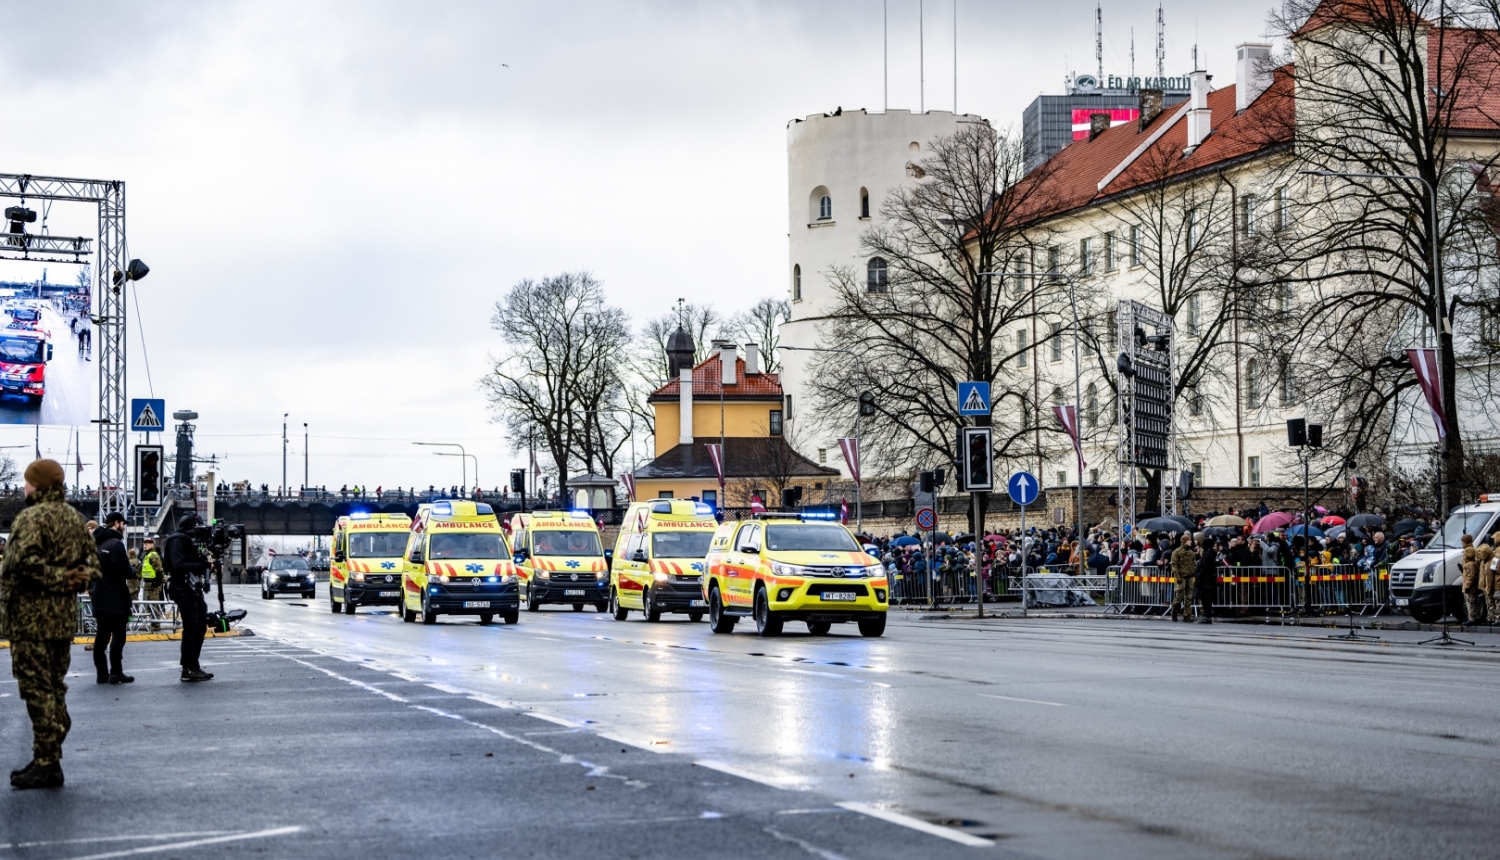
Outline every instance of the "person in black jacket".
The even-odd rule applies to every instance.
[[[205,583],[209,570],[209,566],[188,535],[197,524],[196,514],[187,514],[178,521],[178,532],[166,537],[164,549],[164,561],[169,576],[168,596],[178,607],[182,628],[181,652],[182,682],[197,682],[209,680],[214,676],[202,670],[199,660],[206,631],[207,608],[200,583]]]
[[[1202,613],[1199,623],[1212,624],[1213,607],[1219,582],[1218,578],[1220,565],[1217,543],[1214,539],[1205,539],[1195,572],[1195,585],[1196,597],[1201,607]]]
[[[132,572],[122,537],[125,519],[121,513],[113,512],[105,518],[105,524],[92,532],[100,558],[101,577],[93,583],[90,594],[96,626],[96,638],[92,649],[98,683],[120,684],[133,682],[134,678],[123,673],[122,657],[131,605],[131,596],[127,582]]]

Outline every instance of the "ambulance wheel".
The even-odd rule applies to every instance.
[[[883,634],[886,624],[886,617],[884,615],[873,619],[862,619],[858,621],[858,627],[861,635],[870,638],[879,637]]]
[[[510,625],[516,625],[519,621],[519,609],[510,609],[502,613],[502,618],[505,624]]]
[[[754,616],[758,635],[765,637],[775,637],[781,634],[783,626],[783,621],[778,614],[769,609],[769,600],[764,586],[759,586],[756,591],[754,606]]]
[[[527,611],[532,612],[540,611],[541,605],[534,588],[528,588],[527,594],[526,607]]]
[[[609,605],[608,601],[599,601],[594,604],[595,612],[603,613],[609,610]]]
[[[621,606],[619,602],[619,598],[617,590],[611,588],[609,604],[609,608],[615,620],[620,621],[625,621],[628,617],[628,610]]]
[[[830,632],[832,624],[827,621],[808,621],[807,626],[809,634],[817,636],[825,635]]]
[[[435,625],[437,618],[437,613],[429,609],[426,599],[424,596],[422,607],[422,623],[425,625]]]
[[[737,621],[736,617],[725,614],[718,586],[714,583],[711,587],[709,594],[709,615],[712,632],[727,634],[732,632]]]
[[[584,608],[584,604],[580,603],[575,603],[571,605],[574,612],[582,612]]]
[[[483,613],[479,615],[479,624],[486,625],[492,623],[494,617],[493,613]]]
[[[356,614],[357,605],[346,596],[343,605],[343,610],[345,614],[352,615]]]
[[[647,622],[655,623],[660,621],[661,615],[661,611],[653,607],[651,595],[649,588],[645,588],[642,592],[643,611]]]
[[[691,612],[687,615],[691,622],[702,622],[705,613],[700,612]]]

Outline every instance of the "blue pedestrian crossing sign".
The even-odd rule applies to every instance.
[[[1036,501],[1039,490],[1039,483],[1036,477],[1025,471],[1014,473],[1010,478],[1007,487],[1009,496],[1017,505],[1028,506]]]
[[[131,421],[131,431],[136,432],[163,432],[165,428],[165,412],[164,399],[132,399],[130,411]]]
[[[960,415],[991,415],[991,398],[990,383],[978,381],[962,381],[957,384],[957,392]]]

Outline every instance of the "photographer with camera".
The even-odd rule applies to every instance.
[[[177,604],[182,625],[181,656],[182,673],[180,680],[184,682],[199,682],[211,679],[213,675],[202,670],[199,660],[207,625],[207,608],[204,596],[209,587],[208,576],[211,567],[193,540],[193,532],[199,526],[196,514],[189,513],[177,522],[178,531],[168,536],[164,542],[164,561],[168,578],[168,597]]]

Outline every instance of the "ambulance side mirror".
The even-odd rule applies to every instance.
[[[420,564],[424,562],[423,554],[421,550],[413,550],[411,554],[411,562],[413,563]]]
[[[340,551],[334,551],[333,557],[335,561],[341,562],[345,561],[345,554]]]
[[[515,564],[524,564],[528,557],[526,551],[522,549],[519,549],[515,552],[514,559]]]
[[[637,550],[631,558],[631,562],[644,563],[648,562],[647,553],[643,550]]]

